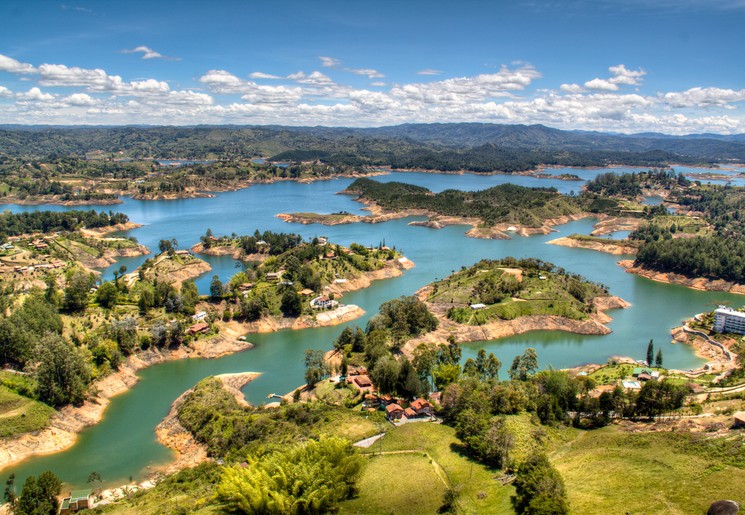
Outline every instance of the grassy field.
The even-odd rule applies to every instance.
[[[598,430],[579,433],[577,438],[558,447],[551,456],[551,460],[563,477],[566,484],[571,511],[575,513],[680,514],[704,514],[711,503],[719,499],[734,499],[742,504],[745,500],[745,442],[741,434],[732,440],[708,440],[708,436],[669,432],[661,433],[629,433],[616,426],[611,426]]]
[[[511,320],[522,316],[539,315],[554,315],[577,320],[586,319],[588,315],[585,303],[596,296],[604,293],[600,287],[568,274],[546,270],[509,268],[500,266],[499,262],[482,261],[467,269],[463,269],[440,281],[434,283],[428,301],[450,308],[448,316],[456,322],[469,325],[479,325],[496,319]],[[486,304],[480,309],[473,309],[468,306],[479,303]]]
[[[0,385],[0,437],[9,437],[36,430],[46,427],[49,423],[49,419],[54,413],[54,409],[40,402],[28,398],[18,394],[5,386]]]
[[[345,514],[387,514],[391,513],[410,514],[436,513],[442,502],[442,498],[446,486],[435,471],[435,467],[426,454],[414,453],[381,455],[370,457],[358,484],[360,495],[356,498],[342,503],[340,513]]]
[[[510,497],[515,491],[511,486],[504,486],[494,478],[501,473],[469,459],[463,453],[453,428],[441,424],[421,423],[409,423],[389,430],[382,440],[382,453],[397,451],[418,451],[432,459],[441,468],[451,485],[461,488],[460,503],[464,513],[512,513]],[[385,493],[389,508],[386,513],[436,513],[436,508],[441,505],[444,486],[431,494],[434,498],[430,505],[431,511],[424,510],[424,503],[413,510],[398,509],[397,506],[408,507],[410,493],[407,488],[409,474],[407,469],[374,469],[366,471],[360,490],[360,499],[372,496],[383,496],[380,491],[368,492],[365,488],[375,483],[366,477],[379,470],[383,475],[393,476],[399,479]],[[380,447],[377,443],[365,452],[380,452]],[[346,509],[345,502],[342,510]]]

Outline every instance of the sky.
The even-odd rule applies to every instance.
[[[636,132],[745,134],[745,0],[427,0],[343,0],[81,1],[1,0],[0,11],[0,124],[105,125],[186,125],[211,124],[372,127],[405,123],[483,122],[513,124],[541,124],[561,129],[632,133]]]

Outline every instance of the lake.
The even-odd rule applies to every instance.
[[[632,303],[629,309],[611,311],[611,335],[585,336],[545,330],[493,341],[463,344],[463,362],[483,347],[502,361],[502,378],[514,357],[529,347],[536,348],[541,367],[570,367],[590,362],[604,362],[613,355],[626,355],[643,360],[650,338],[663,352],[666,367],[692,369],[703,363],[687,346],[671,344],[670,329],[686,318],[721,304],[742,305],[742,297],[719,292],[703,292],[655,282],[627,273],[617,265],[618,256],[545,244],[552,239],[574,233],[590,234],[594,220],[586,219],[556,227],[557,233],[506,240],[479,240],[465,237],[466,226],[452,226],[439,230],[407,225],[417,217],[378,224],[356,224],[332,226],[288,224],[276,218],[276,213],[294,211],[363,213],[361,204],[337,192],[346,188],[353,180],[343,178],[306,184],[284,181],[219,194],[214,198],[155,201],[124,200],[124,204],[100,208],[123,212],[144,227],[127,232],[155,251],[161,238],[177,238],[180,248],[190,248],[209,227],[216,234],[251,234],[257,229],[300,233],[303,237],[328,236],[331,241],[346,245],[355,242],[371,246],[383,242],[404,252],[417,266],[399,278],[375,282],[370,288],[344,295],[345,303],[361,305],[367,315],[347,325],[363,325],[385,300],[411,294],[424,285],[483,258],[496,259],[507,256],[540,258],[609,287],[610,292]],[[128,392],[113,399],[101,423],[84,431],[73,448],[54,455],[33,458],[3,471],[0,480],[15,471],[19,487],[26,476],[50,469],[74,487],[84,487],[89,472],[97,471],[109,485],[143,478],[149,470],[172,459],[172,452],[155,441],[154,429],[177,396],[203,378],[215,374],[250,371],[264,374],[245,388],[246,399],[255,404],[266,402],[268,393],[286,393],[304,382],[303,357],[306,349],[329,349],[344,325],[335,327],[248,335],[255,349],[213,360],[193,359],[164,363],[139,372],[140,382]],[[398,172],[374,178],[383,181],[393,180],[421,185],[438,192],[449,188],[476,190],[508,182],[529,186],[554,187],[563,192],[578,191],[584,182],[505,175],[445,174]],[[213,273],[226,282],[241,265],[229,257],[202,256],[214,269],[196,280],[200,291],[206,293]],[[108,279],[122,263],[132,271],[146,258],[126,258],[103,272]],[[568,169],[551,169],[551,174],[574,173],[586,180],[605,170]],[[5,206],[12,211],[74,209],[58,206]],[[615,168],[616,174],[633,169]]]

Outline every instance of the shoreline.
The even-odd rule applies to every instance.
[[[536,330],[559,331],[588,335],[603,335],[613,332],[605,325],[613,319],[605,312],[612,309],[624,309],[632,305],[618,296],[597,297],[592,301],[597,311],[584,320],[575,320],[555,315],[534,315],[518,317],[512,320],[495,320],[483,325],[469,325],[457,323],[447,318],[447,308],[425,301],[431,286],[427,286],[419,290],[415,295],[423,301],[439,321],[438,329],[408,341],[403,348],[404,354],[411,355],[419,344],[433,345],[446,340],[449,335],[454,335],[458,343],[486,340],[494,340],[522,334]]]
[[[472,227],[465,232],[467,237],[482,239],[511,239],[510,233],[525,236],[540,234],[549,234],[555,231],[554,226],[560,225],[590,217],[599,218],[602,222],[607,220],[595,214],[583,211],[554,218],[545,219],[542,226],[531,227],[505,222],[489,227],[483,227],[483,221],[479,218],[443,215],[424,209],[404,209],[400,211],[388,211],[373,201],[358,196],[354,200],[365,205],[362,209],[370,212],[370,215],[340,214],[291,213],[280,213],[274,216],[288,223],[299,223],[304,225],[317,224],[329,226],[358,223],[381,223],[416,216],[422,216],[429,219],[425,221],[412,221],[408,225],[440,229],[452,225],[460,225]],[[338,194],[359,195],[357,191],[343,190]],[[614,221],[618,219],[611,217]]]
[[[94,228],[84,228],[79,231],[85,236],[94,238],[98,238],[113,233],[127,231],[144,226],[141,224],[129,221],[129,222],[112,225],[104,227]]]
[[[181,394],[171,405],[169,412],[155,428],[156,438],[158,442],[174,451],[176,455],[174,460],[167,464],[156,466],[151,474],[163,474],[170,475],[184,468],[195,466],[210,459],[207,455],[207,450],[205,445],[198,442],[189,431],[182,426],[178,419],[178,411],[188,395],[193,392],[194,386]],[[250,406],[240,389],[261,375],[261,373],[251,372],[224,374],[213,376],[221,381],[224,389],[235,397],[237,402],[243,406]]]
[[[80,407],[67,405],[53,415],[49,426],[39,431],[22,434],[15,438],[3,439],[0,451],[0,471],[34,456],[54,454],[68,449],[74,445],[81,431],[100,422],[104,417],[104,413],[112,398],[129,390],[138,382],[137,372],[150,366],[169,361],[190,358],[212,359],[253,348],[253,343],[236,339],[241,335],[229,324],[219,323],[220,333],[212,338],[195,341],[192,348],[183,348],[162,351],[150,349],[130,356],[120,369],[91,384],[91,391],[97,392],[95,397],[87,399]]]
[[[619,240],[619,244],[615,244],[597,241],[577,239],[570,237],[562,237],[546,242],[548,244],[573,248],[579,248],[597,251],[615,255],[633,255],[637,253],[638,249],[634,247],[622,244],[623,240]]]
[[[675,284],[702,291],[721,291],[736,294],[745,294],[745,285],[719,279],[715,280],[703,278],[691,278],[684,275],[671,272],[660,272],[652,270],[639,266],[634,266],[634,261],[630,260],[621,260],[617,264],[626,270],[626,272],[659,282],[669,284]]]

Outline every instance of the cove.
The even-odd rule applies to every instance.
[[[722,303],[741,306],[743,297],[717,292],[699,292],[679,286],[658,283],[627,273],[615,264],[621,258],[588,250],[546,245],[549,240],[574,233],[590,233],[594,220],[587,219],[556,227],[558,233],[507,240],[481,240],[464,237],[466,226],[452,226],[437,230],[407,225],[416,217],[379,224],[357,224],[333,226],[286,224],[274,216],[281,211],[360,212],[361,205],[348,196],[334,194],[349,185],[352,179],[337,179],[307,184],[288,182],[260,185],[210,198],[167,201],[135,201],[127,198],[122,205],[104,207],[128,214],[131,220],[145,225],[129,233],[154,250],[161,238],[177,238],[180,248],[189,248],[210,227],[215,234],[246,234],[258,229],[301,233],[306,238],[322,234],[339,243],[385,244],[400,249],[417,265],[399,278],[375,282],[370,288],[345,295],[345,302],[359,305],[368,313],[349,325],[364,325],[384,301],[403,295],[409,295],[430,282],[484,258],[495,259],[507,256],[540,258],[610,287],[610,292],[632,303],[630,309],[609,311],[613,333],[603,336],[585,336],[556,332],[535,332],[488,342],[464,344],[463,361],[484,347],[501,359],[503,378],[514,356],[533,346],[537,349],[540,367],[567,367],[589,362],[604,362],[614,354],[643,358],[649,338],[663,350],[666,367],[692,369],[701,363],[689,347],[670,344],[669,330],[683,319]],[[335,327],[248,335],[256,347],[251,350],[214,360],[192,359],[163,363],[139,372],[140,382],[128,392],[113,399],[102,422],[82,432],[74,447],[56,455],[35,457],[3,471],[1,480],[14,471],[19,486],[27,476],[51,469],[73,487],[83,487],[90,471],[99,472],[107,484],[121,484],[131,479],[141,479],[152,467],[168,463],[172,453],[155,441],[154,427],[166,414],[174,399],[207,375],[255,370],[264,374],[245,388],[247,400],[260,405],[270,393],[285,393],[303,383],[303,354],[306,349],[328,349],[344,325]],[[420,184],[436,191],[448,188],[481,189],[514,179],[525,185],[578,189],[582,182],[499,175],[488,176],[411,173],[395,173],[379,178]],[[214,269],[196,281],[204,293],[214,272],[225,280],[235,273],[236,262],[230,258],[205,256]],[[3,206],[15,211],[53,209],[71,209],[57,206]],[[142,261],[143,257],[119,262],[132,270]],[[586,173],[590,171],[568,169],[551,173]]]

